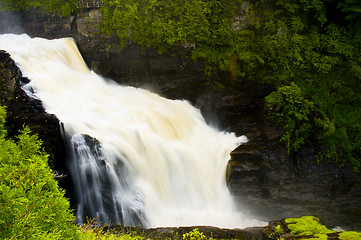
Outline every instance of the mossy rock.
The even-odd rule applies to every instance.
[[[342,240],[360,240],[361,238],[361,233],[353,231],[345,231],[347,232],[343,232],[339,234],[339,239]]]
[[[361,233],[352,231],[339,232],[329,229],[325,226],[320,223],[318,218],[313,216],[305,216],[298,218],[290,218],[279,221],[275,221],[273,225],[269,225],[267,234],[269,239],[294,240],[294,239],[321,240],[333,239],[348,240],[361,240]]]
[[[304,216],[300,218],[289,218],[284,221],[287,223],[287,227],[293,235],[299,236],[316,235],[323,235],[328,234],[336,232],[334,231],[329,229],[323,225],[319,223],[319,219],[313,216]]]

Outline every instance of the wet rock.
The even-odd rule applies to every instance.
[[[217,239],[229,239],[252,240],[266,240],[270,239],[267,234],[266,227],[257,227],[242,229],[224,229],[215,227],[207,226],[176,227],[162,228],[163,227],[147,229],[132,228],[113,225],[111,226],[107,226],[102,230],[118,234],[116,233],[129,232],[139,232],[142,236],[146,236],[146,238],[157,239],[183,239],[182,235],[188,233],[196,228],[201,233],[208,238]]]
[[[8,136],[14,138],[24,126],[28,126],[34,134],[37,134],[42,141],[44,149],[49,155],[49,163],[51,167],[59,173],[59,175],[67,175],[67,172],[65,164],[65,146],[63,142],[58,119],[53,115],[48,114],[45,112],[41,102],[37,100],[29,98],[21,88],[21,85],[29,80],[23,77],[20,71],[7,52],[0,50],[0,102],[2,106],[6,106],[7,115],[6,122],[6,127],[8,130]],[[59,180],[61,186],[67,186],[70,180],[66,177]]]
[[[298,223],[298,231],[293,231],[294,227],[292,226],[296,222],[288,221],[287,219],[275,220],[269,222],[267,226],[241,229],[224,229],[215,227],[205,226],[173,227],[163,228],[163,227],[148,229],[129,227],[125,227],[117,225],[103,226],[102,231],[115,234],[127,234],[132,233],[136,235],[139,235],[147,239],[201,239],[198,235],[191,238],[186,238],[184,234],[201,234],[208,239],[229,239],[252,240],[259,240],[292,239],[319,239],[321,233],[325,239],[340,239],[341,232],[330,230],[326,228],[318,222],[318,219],[311,216],[307,216],[309,217],[294,219],[294,221],[304,221],[309,218],[309,222],[302,223]],[[354,232],[354,240],[358,234]],[[308,226],[304,226],[305,223]]]
[[[261,143],[254,143],[250,142],[237,148],[232,154],[232,157],[228,165],[227,178],[229,188],[237,200],[238,205],[246,214],[250,214],[258,217],[266,221],[290,217],[306,215],[314,215],[320,218],[329,227],[343,226],[347,229],[354,230],[359,230],[360,222],[358,215],[360,212],[360,208],[355,202],[360,200],[359,196],[360,188],[357,184],[358,178],[357,174],[349,172],[346,168],[339,168],[329,163],[325,162],[319,164],[315,161],[316,155],[312,158],[306,155],[294,156],[288,156],[282,145],[277,145]],[[313,151],[307,150],[304,152],[313,153]]]

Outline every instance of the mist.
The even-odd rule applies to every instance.
[[[24,33],[21,22],[21,16],[18,14],[14,12],[7,11],[6,9],[0,9],[0,34],[9,33],[19,34]]]

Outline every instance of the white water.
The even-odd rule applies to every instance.
[[[22,87],[28,94],[41,100],[47,112],[56,115],[62,123],[71,151],[69,163],[79,201],[77,215],[79,221],[84,221],[84,216],[98,217],[100,221],[107,223],[119,223],[130,226],[141,224],[146,227],[205,225],[232,228],[240,228],[262,224],[246,217],[235,208],[225,182],[225,173],[230,152],[240,144],[246,142],[246,136],[237,137],[232,133],[221,132],[207,125],[198,110],[185,101],[166,99],[148,91],[131,87],[120,86],[97,75],[88,69],[71,38],[52,40],[31,38],[26,35],[0,35],[0,48],[8,51],[23,73],[32,82]],[[86,141],[85,134],[95,138],[100,142],[91,147]]]

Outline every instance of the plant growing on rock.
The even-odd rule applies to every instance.
[[[16,141],[6,138],[6,132],[4,129],[5,110],[0,106],[0,239],[78,239],[77,227],[72,222],[74,218],[69,209],[69,202],[64,196],[64,191],[59,188],[57,183],[52,176],[52,172],[48,165],[48,156],[41,148],[41,142],[36,135],[31,135],[29,128],[24,128],[18,136]]]
[[[143,47],[155,47],[162,53],[174,46],[187,46],[191,49],[195,59],[201,58],[207,62],[206,72],[208,73],[218,67],[227,69],[229,65],[229,60],[234,51],[232,49],[234,34],[231,30],[237,8],[236,6],[240,4],[241,0],[229,0],[225,3],[224,1],[216,0],[211,1],[197,0],[191,1],[187,0],[165,1],[154,0],[150,1],[140,0],[128,0],[124,1],[110,0],[103,0],[101,7],[103,22],[102,28],[104,33],[111,35],[115,33],[119,38],[121,47],[133,41],[139,44]]]
[[[284,239],[282,240],[293,239],[300,239],[325,240],[329,239],[352,240],[356,240],[361,239],[361,233],[353,231],[336,232],[336,231],[328,229],[325,225],[320,224],[319,219],[313,216],[305,216],[298,218],[289,218],[284,220],[287,225],[287,231],[283,231],[278,234],[278,239]]]
[[[267,104],[268,108],[277,109],[272,111],[271,118],[277,122],[283,127],[284,131],[281,141],[285,142],[288,152],[295,151],[299,149],[304,143],[310,133],[312,129],[310,122],[310,116],[313,108],[313,104],[303,96],[300,88],[292,81],[291,85],[281,87],[276,91],[267,96],[265,100]]]
[[[103,31],[108,34],[117,34],[120,40],[120,45],[124,46],[130,42],[135,42],[144,47],[154,47],[163,52],[175,47],[188,46],[194,59],[201,59],[206,63],[204,69],[206,73],[216,75],[219,70],[232,72],[241,82],[245,80],[270,83],[276,88],[278,93],[271,94],[267,100],[272,105],[272,99],[285,100],[274,104],[281,104],[273,116],[284,128],[282,140],[290,153],[296,152],[307,142],[318,145],[320,159],[325,158],[342,166],[347,160],[356,172],[360,167],[361,156],[360,97],[361,61],[359,57],[361,33],[360,29],[360,2],[347,0],[337,1],[333,0],[297,1],[276,0],[268,1],[253,1],[248,4],[238,0],[228,1],[226,5],[221,1],[183,1],[103,0],[101,8],[103,23]],[[281,97],[281,92],[288,95]],[[238,84],[233,82],[232,88]]]
[[[345,232],[341,232],[339,235],[339,239],[342,240],[356,240],[361,239],[361,233],[359,232],[351,231],[347,231]]]
[[[296,218],[289,218],[284,221],[286,222],[288,228],[293,235],[297,236],[320,235],[325,234],[334,233],[334,231],[328,229],[323,225],[319,223],[319,219],[313,216],[302,216],[304,217]]]
[[[183,234],[182,238],[184,239],[182,240],[202,240],[206,239],[205,235],[201,232],[199,232],[198,228],[196,228],[191,231],[187,233]]]

